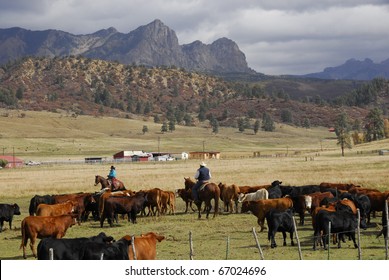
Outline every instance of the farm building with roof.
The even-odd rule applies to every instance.
[[[147,161],[154,156],[150,153],[147,153],[143,151],[121,151],[113,155],[114,160],[117,161]]]
[[[1,157],[0,155],[0,160],[4,160],[7,161],[5,168],[9,168],[22,167],[24,165],[24,161],[21,159],[14,156],[12,156],[2,155]]]

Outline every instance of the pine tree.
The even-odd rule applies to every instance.
[[[260,122],[261,121],[257,120],[256,121],[254,124],[253,129],[255,134],[257,134],[258,130],[259,131],[260,126]]]
[[[365,137],[368,142],[373,141],[375,141],[383,138],[384,136],[384,123],[381,110],[377,108],[375,108],[371,110],[366,118],[366,123],[365,128],[366,130]]]
[[[148,129],[147,125],[144,125],[142,129],[142,133],[145,134],[147,131],[148,133]]]
[[[344,149],[347,148],[351,149],[351,138],[349,133],[350,131],[350,127],[348,119],[346,113],[341,113],[343,114],[338,115],[336,120],[335,129],[335,134],[336,132],[338,142],[337,143],[341,148],[342,156],[344,156]]]
[[[168,131],[168,126],[166,121],[164,121],[161,127],[161,132],[163,133]]]

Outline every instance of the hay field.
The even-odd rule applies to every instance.
[[[387,156],[379,156],[376,150],[389,147],[387,140],[355,147],[346,151],[346,157],[342,158],[333,136],[322,127],[309,130],[283,126],[274,134],[261,132],[256,135],[238,133],[232,129],[221,129],[218,135],[212,135],[208,128],[178,127],[175,132],[162,134],[157,132],[158,125],[146,121],[150,132],[143,136],[140,132],[145,121],[141,120],[115,119],[102,119],[80,116],[75,120],[50,113],[41,115],[37,112],[28,112],[26,117],[19,118],[16,111],[14,117],[0,117],[0,124],[6,128],[1,131],[2,144],[9,149],[16,149],[18,157],[44,161],[50,159],[81,159],[88,156],[104,155],[109,156],[123,149],[157,150],[157,136],[161,139],[161,150],[188,151],[201,150],[205,140],[206,150],[217,150],[221,152],[221,160],[207,160],[212,173],[212,181],[248,185],[266,184],[278,179],[285,185],[317,184],[324,181],[350,183],[383,190],[389,190],[388,174],[389,161]],[[253,227],[259,228],[252,214],[229,214],[223,213],[214,219],[197,219],[197,213],[183,214],[185,207],[181,199],[177,199],[177,214],[158,217],[140,217],[136,226],[124,221],[110,229],[107,225],[101,230],[99,223],[91,220],[68,230],[66,237],[90,236],[104,231],[117,239],[126,234],[137,234],[155,230],[167,238],[158,245],[158,259],[189,259],[188,232],[193,231],[195,259],[226,259],[226,237],[230,238],[229,259],[259,259],[258,252],[251,231]],[[93,185],[95,175],[107,175],[110,164],[44,164],[40,166],[25,166],[21,168],[0,170],[0,203],[18,203],[23,214],[15,217],[12,231],[5,222],[5,230],[0,235],[0,259],[21,259],[22,252],[19,248],[21,239],[20,222],[28,213],[29,199],[36,194],[54,194],[78,192],[95,192],[100,188]],[[198,166],[198,160],[187,161],[127,163],[116,164],[118,176],[129,189],[137,190],[158,187],[165,190],[173,190],[183,187],[184,177],[193,176]],[[380,229],[380,216],[372,220],[374,224],[362,235],[362,259],[384,259],[383,238],[374,238]],[[257,234],[266,259],[298,259],[297,249],[289,246],[271,249],[267,239],[267,231]],[[327,252],[323,250],[312,251],[313,230],[308,216],[307,223],[299,231],[304,259],[327,259]],[[331,247],[331,259],[356,259],[357,252],[348,241],[341,249]],[[252,158],[253,151],[258,151],[270,157]],[[277,243],[281,245],[281,234],[277,234]],[[108,127],[112,128],[108,135],[104,130]],[[277,156],[287,152],[288,156]],[[64,122],[70,123],[67,128]],[[27,250],[31,260],[31,252]]]

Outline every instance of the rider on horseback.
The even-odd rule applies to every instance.
[[[113,166],[111,166],[110,171],[107,177],[107,178],[112,186],[112,183],[113,185],[115,178],[116,180],[116,168]]]
[[[205,163],[203,162],[200,163],[200,167],[197,171],[194,177],[197,181],[195,185],[193,186],[192,191],[192,195],[195,203],[196,205],[199,201],[199,197],[198,194],[199,188],[203,185],[207,183],[207,181],[211,179],[211,173],[209,169],[210,168],[207,168]]]

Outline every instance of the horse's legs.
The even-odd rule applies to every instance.
[[[202,202],[201,201],[196,204],[196,205],[198,209],[198,219],[202,218],[201,217],[201,206]]]

